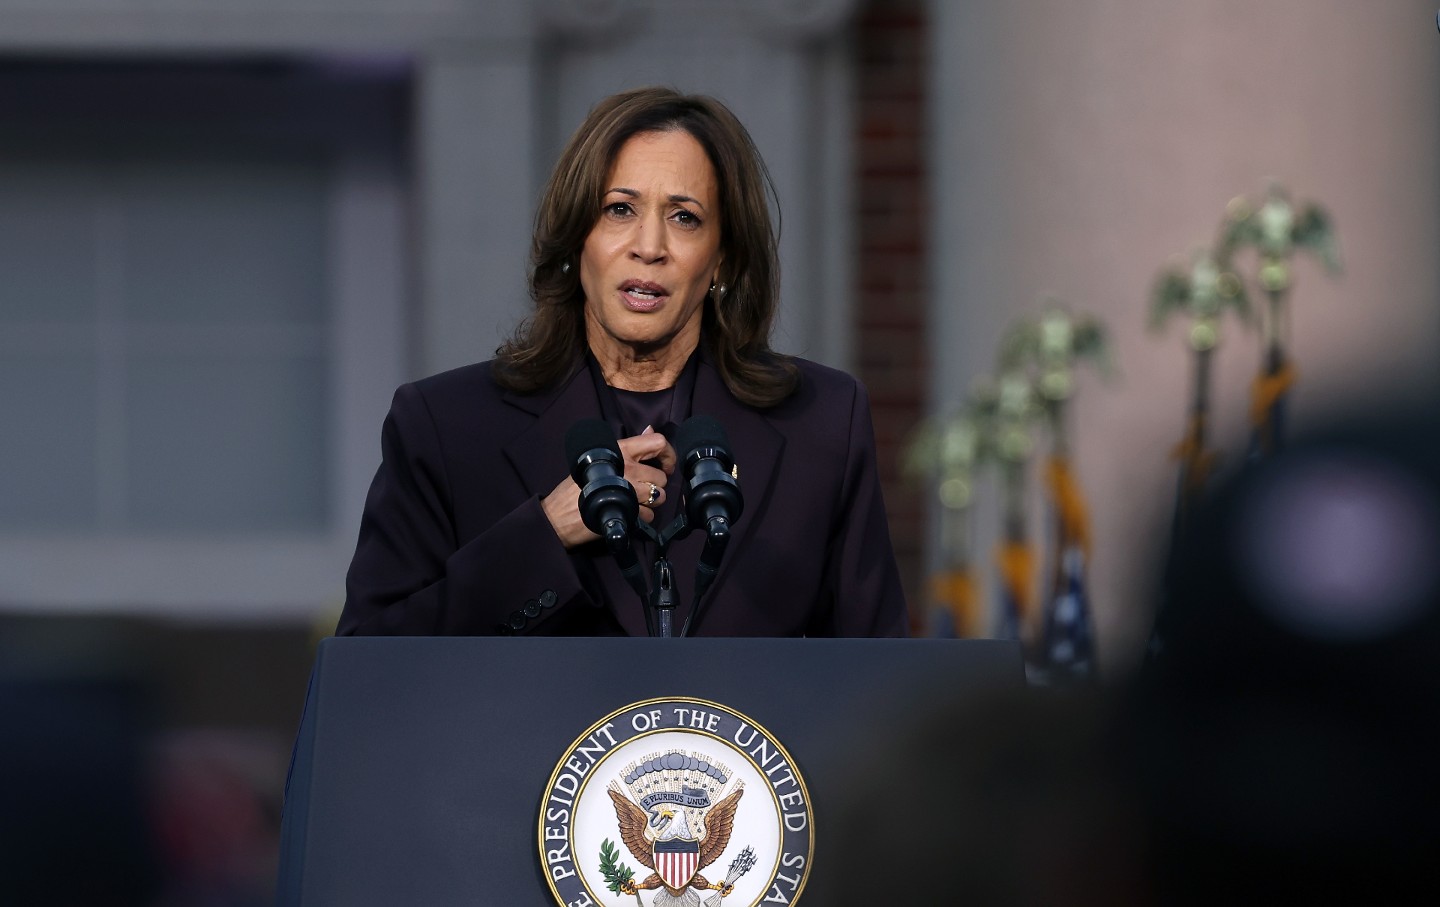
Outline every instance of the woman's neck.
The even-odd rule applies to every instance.
[[[694,340],[686,344],[679,338],[662,346],[652,347],[613,343],[605,344],[590,343],[590,348],[597,361],[606,384],[619,389],[633,391],[655,391],[674,387],[697,344]]]

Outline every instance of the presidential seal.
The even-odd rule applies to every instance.
[[[791,757],[775,738],[751,719],[718,703],[688,698],[651,700],[627,706],[599,720],[569,747],[551,777],[541,802],[538,839],[540,860],[552,894],[565,907],[637,905],[641,907],[714,907],[796,903],[804,887],[813,853],[813,826],[809,793]]]

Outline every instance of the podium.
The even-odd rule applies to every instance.
[[[320,643],[287,781],[276,904],[287,907],[392,905],[550,907],[555,904],[536,839],[544,799],[562,758],[595,723],[628,705],[654,699],[693,699],[716,703],[754,720],[784,746],[805,780],[814,814],[815,860],[823,860],[825,807],[844,788],[857,744],[883,747],[888,731],[923,708],[927,695],[1023,687],[1024,671],[1018,643],[995,640],[476,638],[329,638]]]

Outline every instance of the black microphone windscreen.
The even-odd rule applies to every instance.
[[[597,419],[586,419],[575,422],[567,431],[565,441],[567,463],[572,467],[587,451],[604,448],[613,452],[617,460],[621,460],[621,455],[614,431],[607,422]]]
[[[728,452],[728,439],[722,426],[712,417],[696,414],[680,425],[677,431],[674,446],[682,460],[688,459],[690,453],[701,447],[718,447]]]

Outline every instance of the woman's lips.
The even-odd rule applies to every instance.
[[[630,281],[621,285],[620,289],[622,297],[629,308],[636,311],[651,311],[659,308],[668,296],[668,292],[660,285],[648,282]]]

